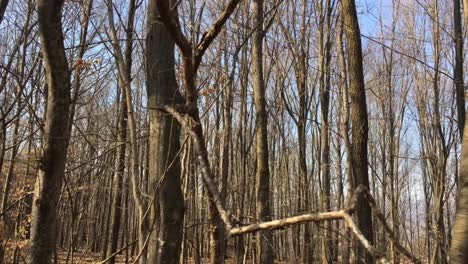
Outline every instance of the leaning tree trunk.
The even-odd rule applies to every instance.
[[[44,135],[44,147],[42,156],[39,161],[39,173],[35,187],[33,200],[31,234],[30,246],[27,258],[27,263],[39,264],[44,263],[51,263],[51,258],[55,248],[56,240],[56,211],[63,178],[69,141],[69,137],[67,128],[69,115],[70,97],[70,74],[63,41],[62,24],[62,11],[63,0],[37,0],[38,19],[44,63],[46,70],[46,83],[48,90],[47,108]]]
[[[169,114],[160,110],[166,105],[170,105],[182,102],[182,98],[178,90],[175,74],[174,52],[175,48],[174,41],[163,24],[157,20],[159,13],[155,0],[149,2],[147,32],[146,59],[148,104],[150,120],[149,137],[149,178],[151,190],[158,190],[156,202],[151,208],[150,225],[157,226],[157,232],[153,231],[148,247],[148,263],[179,263],[179,257],[183,232],[184,206],[184,197],[181,189],[182,185],[180,177],[181,172],[179,155],[180,147],[180,124]]]
[[[256,195],[257,209],[257,218],[261,221],[267,221],[271,220],[270,187],[269,157],[268,153],[267,130],[267,119],[265,91],[265,84],[263,74],[263,40],[264,34],[263,25],[263,0],[253,0],[253,7],[254,17],[253,22],[257,27],[253,34],[252,58],[253,74],[254,99],[256,114],[256,133],[257,173],[256,177],[257,191]],[[272,235],[271,230],[257,233],[259,263],[268,264],[274,262],[274,257]]]
[[[354,188],[362,184],[369,189],[368,162],[367,152],[368,130],[368,124],[366,99],[363,70],[361,41],[360,31],[356,12],[356,8],[354,0],[342,0],[344,21],[344,27],[347,40],[348,65],[349,73],[349,93],[351,101],[351,120],[352,124],[351,128],[352,142],[353,175],[352,184]],[[360,195],[358,202],[358,206],[356,212],[358,227],[369,242],[373,244],[373,229],[371,209],[367,201]],[[363,246],[358,246],[355,256],[357,263],[373,263],[373,257],[366,251]]]

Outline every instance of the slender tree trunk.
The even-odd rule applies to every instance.
[[[330,1],[326,1],[325,7],[320,0],[319,7],[320,16],[319,33],[319,89],[320,99],[321,121],[321,132],[320,136],[321,154],[321,167],[323,191],[322,196],[322,207],[323,211],[327,212],[331,210],[331,188],[330,165],[330,127],[329,116],[330,94],[330,78],[329,74],[330,54],[330,19],[331,13]],[[331,221],[326,221],[322,239],[322,263],[332,263],[333,248],[332,243],[332,230]]]
[[[267,132],[268,122],[268,118],[266,110],[265,85],[263,74],[263,39],[265,33],[263,29],[263,0],[253,0],[253,15],[254,13],[253,24],[258,27],[253,34],[252,54],[253,76],[254,98],[256,117],[256,141],[257,165],[256,180],[257,188],[256,192],[257,212],[257,216],[258,220],[263,221],[271,220],[270,187],[270,180]],[[268,264],[273,263],[274,259],[273,244],[272,235],[271,230],[257,233],[258,263]]]
[[[18,144],[19,128],[21,108],[22,108],[21,103],[22,102],[21,97],[22,96],[21,92],[20,87],[18,87],[17,96],[17,106],[16,119],[14,123],[13,134],[13,140],[9,158],[10,162],[4,183],[4,187],[3,189],[0,210],[0,212],[4,212],[6,210],[10,193],[11,184],[13,180],[13,175],[15,172],[16,158],[19,147]],[[5,215],[0,216],[0,220],[3,220],[4,224],[6,224],[5,219]]]
[[[139,178],[140,174],[139,163],[139,156],[137,134],[137,126],[133,103],[133,98],[131,84],[132,79],[129,78],[131,70],[131,61],[126,61],[129,57],[124,55],[116,31],[114,21],[112,0],[108,0],[107,4],[111,36],[114,55],[118,69],[119,74],[119,78],[125,91],[128,114],[128,128],[130,143],[130,167],[129,167],[131,178],[133,195],[138,213],[138,245],[140,258],[138,263],[145,264],[147,261],[147,250],[145,242],[149,234],[149,230],[147,212],[147,203],[142,194],[141,186],[139,186]],[[126,49],[132,49],[132,43],[134,19],[136,8],[136,0],[131,0],[128,10],[128,14],[126,32],[127,41],[126,42]],[[127,50],[126,52],[131,57],[132,53]]]
[[[62,28],[62,11],[63,0],[38,0],[37,4],[39,28],[41,37],[42,53],[46,70],[46,81],[48,94],[43,153],[39,163],[39,173],[36,183],[33,200],[31,234],[30,246],[27,258],[27,263],[39,264],[44,263],[51,263],[51,258],[55,248],[56,238],[56,211],[63,178],[69,141],[68,129],[70,98],[70,74],[64,48]]]
[[[464,86],[463,69],[463,32],[461,18],[461,13],[460,0],[453,0],[454,12],[455,53],[454,81],[456,92],[457,109],[458,117],[458,127],[460,135],[460,138],[463,138],[463,132],[465,121],[465,111],[464,96],[465,90]],[[466,2],[463,9],[468,9],[467,3]]]
[[[340,90],[341,94],[340,103],[343,112],[342,116],[342,120],[340,130],[343,138],[346,155],[346,177],[348,184],[348,188],[347,192],[349,196],[353,189],[352,180],[352,175],[353,171],[352,164],[352,155],[351,144],[349,136],[349,123],[350,115],[348,83],[346,62],[345,57],[344,51],[343,34],[344,28],[343,19],[340,19],[339,24],[339,30],[337,35],[338,57],[340,68],[341,81],[340,86]],[[349,231],[346,231],[343,240],[342,256],[341,258],[343,264],[348,264],[350,259],[350,248],[351,244],[350,241],[351,237]]]
[[[352,126],[351,128],[352,140],[353,182],[353,188],[362,184],[369,189],[368,162],[367,152],[368,130],[367,107],[363,71],[361,38],[355,3],[354,0],[342,0],[344,21],[344,26],[347,42],[349,78],[349,93],[351,101],[351,118]],[[358,200],[358,206],[356,212],[358,226],[366,238],[373,244],[373,229],[371,209],[366,200],[361,196]],[[373,263],[373,257],[359,244],[355,255],[357,263]]]
[[[106,251],[106,258],[112,255],[117,249],[120,229],[123,188],[123,181],[125,170],[125,159],[127,135],[127,110],[125,89],[121,93],[122,96],[119,116],[117,136],[117,149],[115,157],[115,170],[113,182],[111,210],[110,217],[111,217],[109,238],[110,242],[107,246]],[[115,263],[115,257],[112,257],[108,263],[113,264]]]

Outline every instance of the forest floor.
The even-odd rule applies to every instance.
[[[102,258],[100,253],[90,252],[74,252],[73,257],[73,261],[71,254],[65,250],[59,250],[57,253],[57,263],[60,264],[70,263],[77,264],[94,264],[101,263]],[[26,251],[26,247],[19,246],[15,249],[11,247],[7,247],[5,252],[4,263],[25,263]],[[124,254],[117,256],[115,264],[122,264],[126,263]],[[130,258],[128,263],[133,263],[133,258]]]
[[[98,264],[102,262],[102,258],[101,253],[91,252],[87,252],[80,251],[74,252],[72,261],[71,256],[66,250],[59,250],[57,253],[57,264]],[[20,245],[16,244],[16,254],[14,248],[10,247],[6,247],[6,252],[4,260],[4,263],[25,263],[26,251],[25,245]],[[126,263],[125,254],[121,254],[117,256],[115,264],[134,263],[135,256],[128,258],[130,259]],[[224,264],[232,264],[237,263],[233,260],[226,260]],[[208,259],[203,259],[200,263],[210,263]],[[192,264],[197,262],[190,259],[188,263]],[[17,254],[16,261],[14,255]],[[280,263],[287,263],[285,262],[277,262]]]

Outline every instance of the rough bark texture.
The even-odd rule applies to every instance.
[[[319,79],[320,108],[321,110],[321,133],[320,137],[321,143],[321,171],[323,188],[322,189],[322,211],[331,211],[331,195],[330,154],[330,124],[329,119],[330,97],[330,55],[331,57],[330,48],[331,44],[330,39],[330,32],[331,28],[330,24],[331,12],[330,1],[327,0],[324,7],[321,2],[319,5],[320,14],[319,35]],[[332,234],[331,221],[326,221],[322,239],[322,263],[332,263],[333,252],[332,239]]]
[[[353,186],[351,180],[353,171],[352,168],[352,155],[350,139],[349,134],[349,117],[350,113],[349,106],[349,95],[347,75],[347,70],[345,56],[344,52],[343,33],[343,22],[342,18],[339,22],[339,29],[337,34],[338,58],[340,67],[341,83],[340,91],[341,95],[340,99],[340,103],[342,110],[342,119],[340,127],[341,134],[343,138],[344,146],[345,150],[347,154],[345,163],[346,165],[346,176],[348,183],[347,189],[350,194]],[[349,232],[346,232],[343,241],[343,246],[341,259],[343,264],[349,264],[350,249],[350,245]],[[339,188],[341,192],[344,192],[343,188]]]
[[[460,162],[460,167],[459,182],[457,211],[456,213],[455,222],[452,229],[452,237],[450,255],[450,263],[455,264],[464,264],[468,259],[468,188],[468,130],[465,126],[462,147],[462,156]],[[468,118],[468,115],[465,115],[465,122]]]
[[[152,231],[148,249],[148,262],[153,263],[178,263],[183,232],[184,200],[181,188],[179,151],[180,147],[180,124],[169,114],[157,109],[161,109],[166,105],[178,103],[182,100],[178,90],[175,75],[174,54],[175,44],[164,25],[158,20],[159,14],[155,1],[149,1],[148,15],[146,55],[148,93],[151,97],[148,105],[156,108],[150,108],[149,157],[150,189],[156,190],[160,181],[157,203],[151,207],[150,222],[153,228],[157,226],[157,232]]]
[[[69,137],[67,128],[69,115],[70,97],[70,74],[64,48],[61,15],[63,0],[37,0],[38,19],[44,63],[46,70],[46,82],[48,90],[47,112],[44,133],[44,147],[42,156],[39,162],[39,173],[34,190],[30,247],[27,258],[27,263],[39,264],[44,263],[51,263],[51,257],[55,249],[56,237],[56,210],[64,173]]]
[[[254,100],[256,115],[256,142],[257,164],[256,181],[257,187],[256,191],[257,215],[258,220],[263,221],[267,221],[271,220],[270,189],[270,178],[268,154],[267,123],[268,116],[266,111],[265,90],[265,85],[263,75],[263,41],[264,33],[262,23],[263,25],[263,0],[253,0],[253,10],[254,16],[253,21],[254,25],[259,25],[253,34],[252,55],[253,77]],[[267,230],[257,233],[258,263],[266,264],[273,263],[274,259],[274,254],[272,244],[272,232]]]
[[[467,263],[468,255],[468,169],[468,129],[466,129],[468,115],[466,115],[465,107],[463,75],[463,59],[462,55],[463,41],[460,12],[460,0],[454,0],[454,20],[456,44],[456,58],[455,75],[457,99],[457,104],[460,134],[462,137],[462,155],[460,161],[460,167],[458,179],[457,209],[454,224],[452,228],[452,236],[450,252],[450,263],[457,264]],[[463,0],[465,24],[468,25],[468,0]],[[463,122],[461,122],[461,116],[462,112],[465,116]]]
[[[369,189],[368,160],[367,154],[368,126],[366,98],[364,82],[362,58],[362,51],[359,26],[356,12],[356,8],[354,0],[345,0],[342,2],[343,8],[344,26],[347,42],[348,63],[349,75],[349,93],[351,101],[352,140],[353,178],[353,186],[358,186],[361,184]],[[359,228],[370,243],[373,243],[373,230],[371,210],[370,206],[360,196],[356,215]],[[373,263],[372,256],[365,252],[363,248],[359,245],[355,255],[357,263]]]

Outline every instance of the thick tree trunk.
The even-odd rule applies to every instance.
[[[152,232],[148,248],[148,263],[179,263],[179,257],[183,232],[184,206],[184,199],[181,188],[179,150],[180,152],[180,124],[171,115],[161,111],[164,106],[182,102],[178,89],[175,74],[174,54],[175,44],[164,25],[158,20],[159,12],[155,1],[150,1],[148,10],[147,39],[146,51],[147,89],[149,97],[150,118],[149,139],[149,156],[150,190],[154,191],[160,185],[156,200],[158,204],[154,204],[151,209],[150,225],[158,230]]]
[[[456,49],[455,84],[457,97],[458,121],[459,130],[462,137],[462,155],[460,161],[460,166],[458,178],[457,207],[454,225],[452,228],[452,236],[450,252],[450,264],[460,264],[465,263],[468,258],[468,171],[468,130],[466,127],[468,123],[468,116],[465,110],[465,91],[463,80],[463,38],[460,13],[460,0],[454,0],[454,18]],[[463,0],[465,24],[468,25],[468,0]],[[465,115],[463,123],[461,114]]]
[[[344,21],[344,27],[347,40],[348,63],[349,75],[349,93],[351,101],[351,120],[352,124],[351,128],[352,140],[353,182],[353,188],[362,184],[369,189],[368,162],[367,152],[368,130],[367,110],[363,71],[362,56],[361,38],[355,3],[354,0],[342,0]],[[366,238],[373,244],[373,229],[371,209],[368,203],[360,196],[358,203],[358,207],[356,211],[358,226]],[[373,263],[373,259],[371,255],[365,251],[362,246],[358,246],[355,256],[357,263]]]
[[[462,147],[462,154],[460,164],[459,184],[457,210],[454,224],[452,230],[452,237],[450,255],[450,264],[465,264],[468,258],[468,214],[468,129],[465,127],[464,131]],[[468,115],[465,115],[465,121],[468,120]],[[468,122],[464,122],[466,127]]]
[[[48,92],[46,119],[44,133],[44,148],[42,156],[39,162],[39,173],[36,183],[33,200],[31,235],[30,246],[27,258],[27,263],[39,264],[44,263],[51,263],[51,257],[55,249],[56,237],[56,211],[63,178],[69,141],[68,129],[70,98],[70,74],[64,48],[62,28],[62,11],[63,0],[37,0],[38,18],[43,57],[46,70],[46,80]]]

